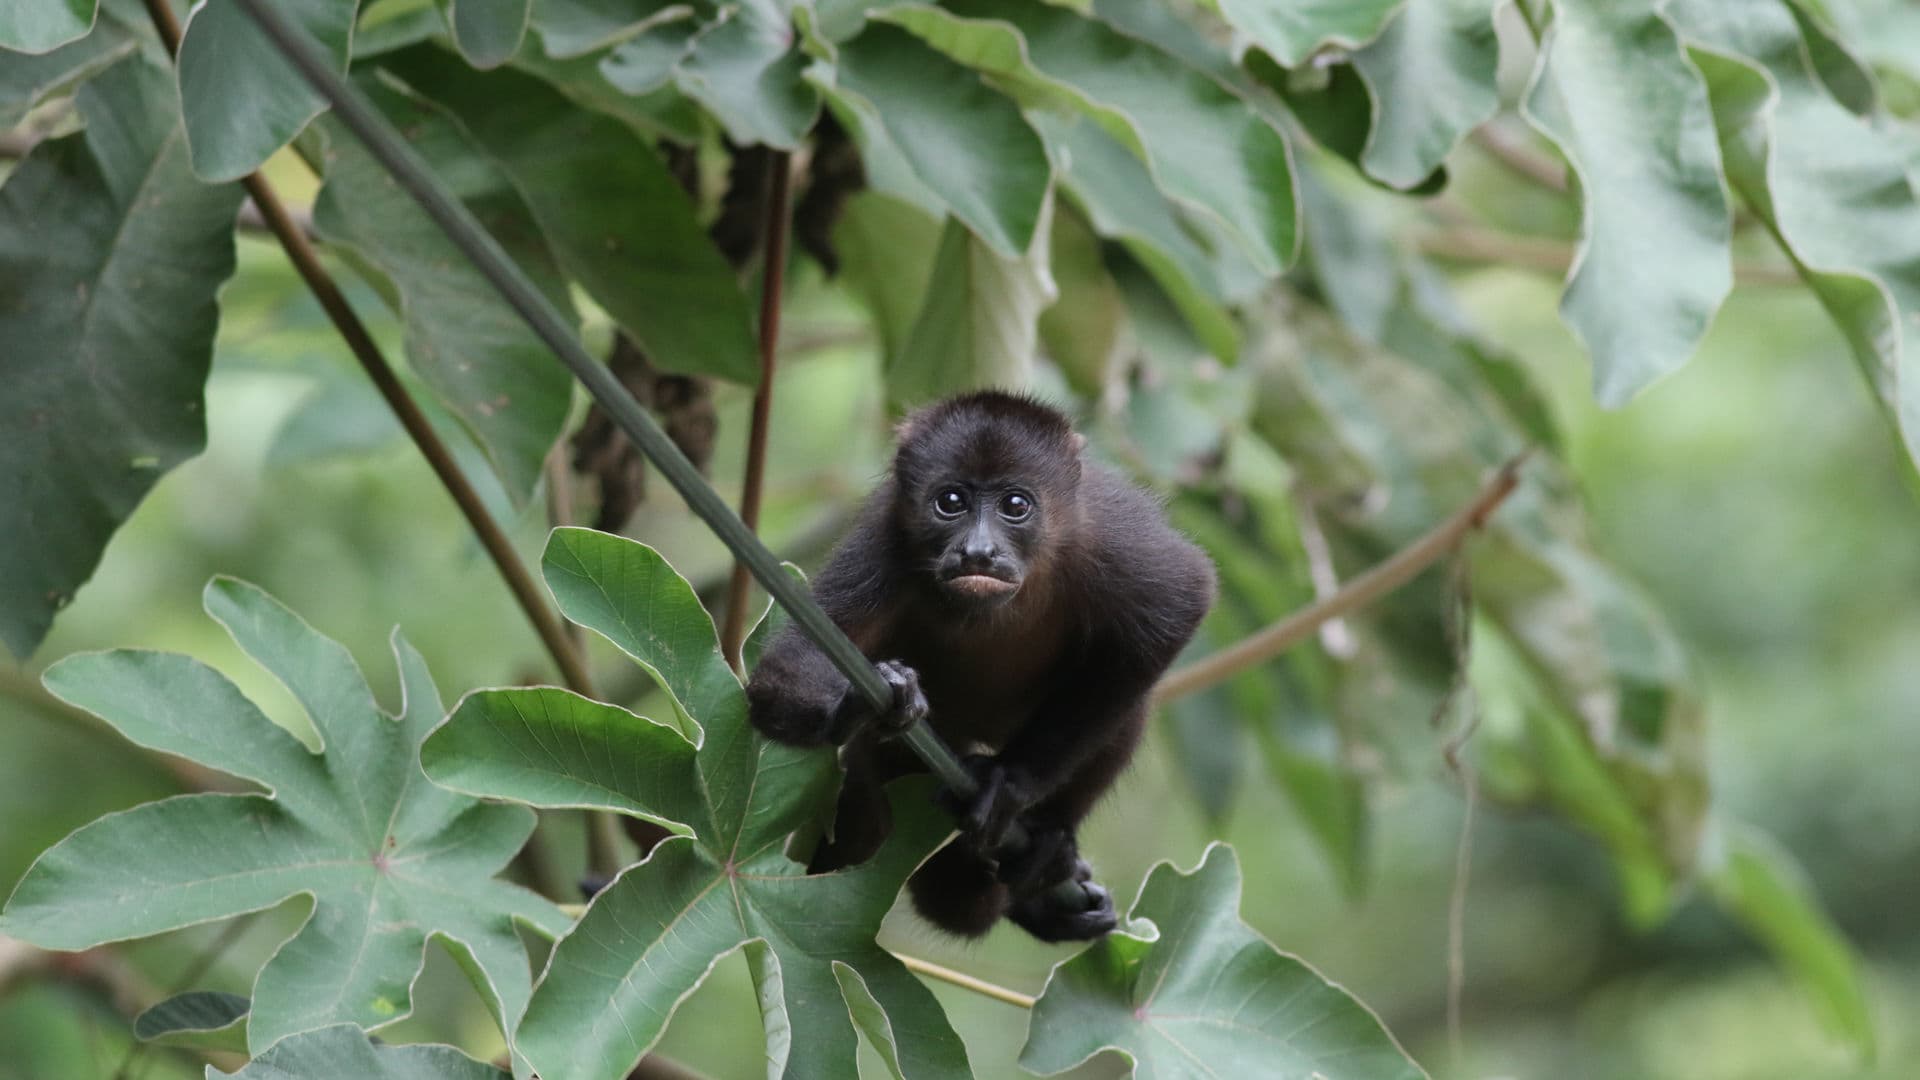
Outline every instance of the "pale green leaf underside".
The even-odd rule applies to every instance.
[[[270,795],[197,794],[166,799],[96,820],[45,852],[22,879],[0,917],[0,932],[53,949],[82,949],[272,907],[296,896],[310,897],[311,914],[299,931],[265,963],[256,981],[246,1035],[256,1051],[296,1031],[345,1022],[371,1029],[405,1017],[428,936],[442,936],[470,955],[481,991],[506,1031],[516,1022],[530,991],[530,974],[515,922],[555,934],[567,921],[550,903],[493,877],[522,845],[534,822],[526,808],[481,803],[429,784],[416,765],[418,743],[442,710],[420,654],[395,637],[406,705],[398,719],[380,712],[346,651],[252,585],[218,578],[207,587],[206,605],[241,647],[294,692],[327,745],[312,755],[209,668],[185,657],[131,650],[73,656],[48,670],[45,684],[57,695],[100,716],[136,743],[229,770],[267,786]]]
[[[1705,88],[1666,18],[1647,1],[1614,4],[1558,3],[1524,106],[1524,115],[1566,153],[1579,180],[1584,216],[1580,246],[1561,304],[1562,315],[1593,357],[1595,395],[1603,406],[1617,406],[1688,359],[1731,286],[1731,218],[1720,172],[1720,158]]]
[[[1278,951],[1239,919],[1241,872],[1231,847],[1216,842],[1193,871],[1184,874],[1165,863],[1152,870],[1123,928],[1056,967],[1034,1009],[1020,1065],[1043,1075],[1059,1073],[1106,1049],[1117,1049],[1134,1063],[1134,1075],[1153,1078],[1262,1076],[1285,1080],[1423,1080],[1426,1076],[1363,1005],[1298,959]]]

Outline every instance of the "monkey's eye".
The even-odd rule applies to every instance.
[[[956,488],[946,488],[937,493],[934,499],[935,510],[942,516],[950,518],[957,517],[965,513],[968,507],[968,501],[965,493]]]
[[[1007,495],[1001,500],[999,512],[1006,520],[1018,522],[1030,516],[1033,508],[1033,502],[1026,494],[1015,492]]]

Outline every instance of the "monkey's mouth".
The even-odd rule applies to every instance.
[[[947,587],[963,595],[981,599],[1002,598],[1011,594],[1019,587],[1017,583],[989,575],[978,573],[967,573],[948,578],[945,583]]]

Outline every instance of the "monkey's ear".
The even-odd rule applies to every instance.
[[[1077,456],[1083,451],[1087,443],[1085,435],[1078,432],[1073,432],[1070,436],[1070,443],[1073,453]]]

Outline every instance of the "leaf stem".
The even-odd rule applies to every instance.
[[[757,533],[777,362],[780,319],[788,241],[791,225],[791,158],[786,151],[776,151],[770,157],[764,207],[762,280],[758,332],[760,379],[754,395],[740,516],[748,529]],[[721,637],[724,658],[737,671],[742,669],[741,650],[745,639],[751,576],[749,566],[736,559],[731,578]]]
[[[507,536],[495,522],[418,405],[408,395],[393,370],[319,258],[305,232],[264,176],[256,171],[241,180],[256,208],[354,355],[456,503],[555,662],[568,686],[585,696],[595,696],[590,673]],[[143,0],[170,57],[178,53],[182,31],[166,0]]]
[[[1270,659],[1314,634],[1324,623],[1361,608],[1406,583],[1458,546],[1471,531],[1479,528],[1517,486],[1519,469],[1526,457],[1524,453],[1503,464],[1473,500],[1404,549],[1355,578],[1337,592],[1257,632],[1234,645],[1171,672],[1154,688],[1152,699],[1157,705],[1209,688]]]
[[[908,954],[894,952],[893,955],[912,971],[1023,1009],[1033,1009],[1037,1001],[1035,997]]]
[[[1572,264],[1574,249],[1572,245],[1560,241],[1468,226],[1455,226],[1418,231],[1413,241],[1421,253],[1440,259],[1507,265],[1563,276]],[[1736,284],[1759,286],[1795,287],[1805,284],[1792,267],[1749,262],[1736,262],[1732,268]]]

